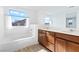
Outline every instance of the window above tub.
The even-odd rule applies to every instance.
[[[19,27],[22,26],[20,27],[24,26],[22,27],[28,27],[29,23],[29,19],[28,15],[25,11],[12,9],[9,9],[7,14],[6,15],[6,21],[8,28],[11,28],[19,26]]]

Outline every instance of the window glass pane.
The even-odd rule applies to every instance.
[[[26,22],[27,24],[26,19],[27,21],[26,13],[23,11],[21,11],[10,9],[8,15],[10,18],[11,16],[11,20],[12,26],[26,26]]]
[[[26,26],[26,18],[18,17],[16,17],[12,16],[11,18],[12,22],[12,26]]]
[[[25,12],[24,11],[20,11],[11,9],[9,10],[9,14],[7,15],[12,16],[22,17],[26,17],[27,16]]]

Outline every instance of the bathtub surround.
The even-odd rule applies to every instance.
[[[33,44],[37,44],[38,43],[37,38],[38,37],[37,34],[37,26],[33,24],[36,24],[36,19],[35,21],[36,17],[33,15],[38,15],[34,12],[37,12],[28,8],[30,7],[28,7],[25,9],[26,8],[14,7],[0,7],[0,51],[6,51],[6,52],[10,51],[14,51],[18,49],[23,48],[26,46],[29,46]],[[28,28],[22,27],[17,27],[10,29],[9,30],[6,26],[6,22],[8,18],[6,18],[5,14],[8,10],[9,9],[14,8],[20,10],[27,10],[25,11],[29,14],[27,15],[30,16],[30,22],[29,20],[30,24]]]
[[[35,44],[38,44],[37,36],[38,38],[37,33],[37,26],[35,25],[30,25],[29,28],[29,30],[26,29],[23,34],[23,31],[22,33],[20,32],[19,34],[19,31],[11,30],[7,31],[3,40],[1,41],[0,46],[0,52],[3,52],[1,51],[6,52],[10,52],[15,51],[22,48]],[[21,28],[20,29],[21,31]],[[12,32],[13,32],[13,33],[12,34]],[[17,36],[17,34],[18,34],[18,35]]]

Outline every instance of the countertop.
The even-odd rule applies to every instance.
[[[48,28],[40,26],[38,26],[38,29],[49,31],[54,32],[62,33],[66,34],[71,35],[79,36],[79,31],[75,29],[72,31],[69,30],[71,29],[63,29],[52,27]]]

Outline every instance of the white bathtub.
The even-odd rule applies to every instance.
[[[5,52],[6,50],[6,52],[15,51],[22,48],[35,44],[39,43],[37,41],[37,39],[36,41],[34,37],[26,37],[28,38],[23,38],[11,41],[9,39],[6,41],[2,41],[2,43],[0,43],[0,53],[1,51]]]
[[[34,30],[33,28],[32,35],[28,35],[30,36],[26,35],[30,33],[29,32],[26,34],[21,35],[14,37],[16,36],[7,36],[2,40],[0,42],[1,42],[0,45],[0,52],[12,52],[17,50],[31,45],[36,44],[38,43],[37,36],[38,38],[37,34],[38,34],[36,27]],[[21,32],[21,34],[22,34],[22,33]],[[11,34],[10,33],[10,35],[11,35]]]

